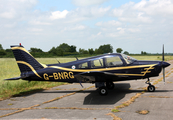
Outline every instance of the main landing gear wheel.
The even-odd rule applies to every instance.
[[[106,86],[109,90],[113,90],[114,88],[114,83],[112,82],[106,82]]]
[[[103,87],[100,87],[99,90],[99,94],[104,96],[105,95],[109,94],[108,93],[107,89],[104,85]]]
[[[155,86],[153,85],[149,85],[147,88],[148,92],[154,92],[155,90]]]

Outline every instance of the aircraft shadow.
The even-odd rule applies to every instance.
[[[131,87],[129,83],[117,83],[116,82],[115,87],[113,90],[109,90],[108,93],[108,95],[104,96],[102,96],[98,94],[98,90],[94,91],[92,91],[89,95],[85,97],[83,104],[86,105],[92,105],[107,104],[114,104],[120,100],[125,97],[126,94],[133,92],[139,92],[139,90],[137,91],[133,91],[128,89]]]
[[[107,96],[101,96],[98,94],[98,90],[94,91],[92,91],[89,95],[85,97],[83,104],[86,105],[97,105],[101,104],[99,105],[110,104],[114,104],[116,103],[125,97],[126,94],[133,93],[139,93],[145,90],[140,89],[142,90],[134,90],[128,89],[131,87],[129,83],[118,83],[114,84],[115,86],[116,87],[112,90],[107,91],[109,92]],[[157,90],[157,88],[155,92],[173,92],[173,90]],[[149,93],[151,93],[150,91]]]

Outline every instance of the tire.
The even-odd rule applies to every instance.
[[[106,82],[106,86],[109,90],[113,90],[114,88],[114,83],[112,82]]]
[[[149,85],[147,89],[149,93],[150,92],[154,92],[155,90],[155,86],[151,85]]]
[[[107,95],[108,93],[107,88],[105,87],[100,87],[99,90],[99,94],[103,96]]]

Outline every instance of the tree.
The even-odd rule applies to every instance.
[[[57,47],[58,48],[52,47],[52,49],[47,52],[53,55],[59,56],[63,56],[64,54],[64,52],[61,48]]]
[[[68,52],[76,52],[76,46],[72,45],[70,47],[70,51]]]
[[[102,50],[102,54],[105,53],[112,53],[113,51],[113,47],[109,44],[105,44],[107,45],[102,45],[98,48],[101,50]]]
[[[148,53],[144,51],[141,51],[142,56],[143,55],[146,55]]]
[[[94,54],[94,52],[93,48],[89,49],[88,50],[89,54],[92,54],[90,55]]]
[[[87,50],[79,48],[79,54],[88,54],[89,52]]]
[[[4,50],[0,50],[0,57],[7,54],[6,53]]]
[[[30,48],[29,52],[44,52],[39,48]]]
[[[59,56],[64,56],[64,51],[60,48],[56,48],[56,55]]]
[[[52,47],[51,50],[48,51],[48,53],[50,53],[54,55],[57,55],[56,50],[56,48],[54,47]]]
[[[6,55],[6,53],[1,44],[0,45],[0,56]]]
[[[146,53],[148,52],[143,52],[144,55],[148,54]]]
[[[94,53],[97,54],[103,54],[103,51],[100,49],[95,49]]]
[[[0,50],[3,50],[3,48],[1,44],[0,45]]]
[[[116,51],[117,53],[121,53],[123,50],[121,48],[117,48]]]
[[[57,48],[59,48],[63,50],[63,52],[70,52],[71,49],[69,45],[65,43],[60,44]]]
[[[66,43],[64,43],[60,44],[58,47],[57,45],[57,50],[59,47],[62,51],[63,49],[63,52],[76,52],[76,46],[72,45],[71,46]]]
[[[12,50],[11,49],[7,49],[4,51],[8,52],[12,52]]]
[[[124,54],[128,55],[130,53],[126,51],[122,54]]]

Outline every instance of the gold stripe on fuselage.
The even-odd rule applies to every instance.
[[[67,71],[78,72],[87,72],[100,71],[104,71],[119,70],[128,69],[141,68],[150,67],[146,70],[148,70],[152,67],[158,64],[149,64],[151,65],[146,65],[132,66],[118,67],[107,68],[93,69],[84,69],[86,70],[80,69],[75,69],[67,68],[56,66],[49,66],[49,68],[53,68]]]
[[[144,68],[145,71],[140,72],[143,74],[129,74],[119,73],[115,73],[115,75],[126,76],[145,76],[146,74],[152,72],[148,70],[154,69],[154,67],[153,66],[157,64],[152,64],[154,65],[150,65],[148,68]]]
[[[119,73],[115,73],[115,75],[120,76],[144,76],[144,74],[129,74]]]

